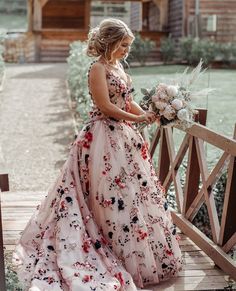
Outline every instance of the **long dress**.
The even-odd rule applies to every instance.
[[[89,122],[85,125],[71,146],[68,159],[63,166],[56,181],[26,226],[16,247],[13,256],[14,263],[18,266],[18,273],[27,290],[35,291],[40,290],[67,291],[116,290],[133,291],[150,284],[157,284],[161,281],[177,275],[182,265],[182,259],[175,225],[172,224],[170,212],[164,196],[164,190],[155,173],[148,151],[147,144],[132,123],[107,117],[93,104]],[[131,85],[106,68],[106,78],[111,102],[129,113],[133,89]]]

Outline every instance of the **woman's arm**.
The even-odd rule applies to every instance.
[[[121,109],[112,103],[110,102],[106,78],[106,74],[104,66],[100,63],[96,62],[91,68],[89,76],[89,85],[91,93],[93,97],[94,101],[103,114],[107,116],[112,117],[119,120],[126,120],[136,122],[152,122],[153,118],[153,114],[151,113],[141,112],[136,109],[133,113],[129,113]]]
[[[137,115],[141,115],[147,113],[133,100],[130,102],[131,108],[130,112]]]

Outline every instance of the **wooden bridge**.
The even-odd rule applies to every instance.
[[[236,221],[234,212],[236,208],[236,139],[236,128],[232,139],[219,134],[205,127],[206,119],[206,111],[202,109],[199,113],[198,122],[189,129],[183,132],[182,142],[176,147],[175,133],[181,131],[177,128],[158,128],[150,145],[150,154],[154,157],[156,150],[159,149],[157,173],[166,190],[174,186],[177,208],[171,212],[173,219],[179,230],[181,248],[185,264],[178,278],[164,282],[157,286],[148,288],[153,291],[174,290],[234,290],[236,275],[236,263],[227,253],[236,246]],[[5,291],[3,248],[3,244],[6,250],[12,250],[19,236],[20,231],[22,231],[35,208],[42,198],[43,193],[15,192],[9,192],[8,175],[1,170],[0,175],[0,185],[2,205],[2,220],[0,211],[0,232],[0,290]],[[213,193],[214,185],[225,170],[227,179],[224,197],[222,217],[219,219]],[[209,227],[211,235],[208,237],[192,223],[203,202],[206,206],[210,222]],[[206,156],[206,144],[211,145],[221,150],[222,155],[210,171]],[[180,175],[180,167],[185,169],[184,174]]]

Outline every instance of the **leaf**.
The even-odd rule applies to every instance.
[[[154,89],[153,87],[149,93],[152,97],[154,95],[156,91],[155,86]]]
[[[149,89],[141,88],[141,89],[141,93],[144,95],[149,95],[150,94],[148,90]]]

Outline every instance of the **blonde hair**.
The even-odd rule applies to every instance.
[[[118,19],[113,18],[109,18],[104,20],[96,27],[91,29],[88,35],[87,55],[93,57],[97,57],[102,56],[105,60],[110,61],[112,57],[112,53],[117,49],[124,38],[127,37],[134,39],[134,35],[128,26],[122,21]]]

